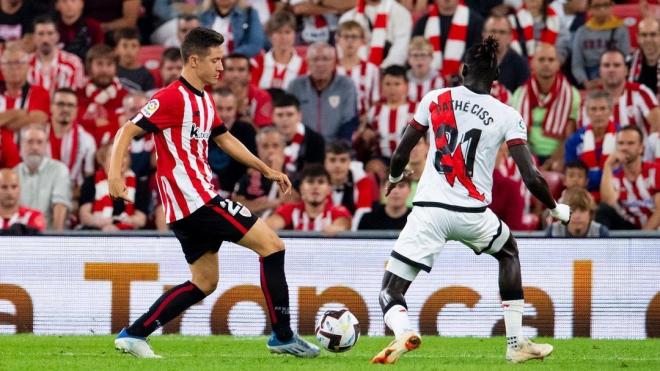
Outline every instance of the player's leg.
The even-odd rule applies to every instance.
[[[268,309],[269,316],[273,330],[273,334],[268,343],[268,348],[275,353],[286,353],[302,357],[315,357],[320,353],[319,348],[294,334],[290,326],[289,291],[284,269],[285,259],[285,245],[278,235],[259,218],[245,235],[237,243],[256,252],[259,256],[260,266],[260,278],[261,286]]]
[[[530,359],[542,359],[550,354],[554,348],[548,344],[537,344],[532,342],[523,335],[522,330],[522,322],[524,307],[524,298],[521,277],[521,271],[517,244],[512,234],[508,239],[499,251],[492,255],[498,260],[499,266],[499,277],[498,281],[505,323],[505,331],[507,339],[507,350],[506,359],[514,363],[523,362]]]

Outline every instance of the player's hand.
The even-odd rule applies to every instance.
[[[565,204],[559,203],[558,202],[556,206],[554,209],[550,209],[550,215],[554,218],[559,220],[565,224],[566,224],[570,221],[571,211],[569,206]]]
[[[271,169],[263,175],[268,179],[277,182],[280,190],[285,195],[291,193],[292,185],[287,175],[281,172]]]
[[[112,199],[120,199],[128,203],[132,203],[128,196],[128,190],[123,179],[121,178],[112,178],[108,180],[109,194]]]
[[[388,180],[386,184],[386,192],[385,196],[387,197],[396,186],[398,183],[392,183]],[[414,173],[413,172],[412,170],[404,170],[402,179],[410,176]]]

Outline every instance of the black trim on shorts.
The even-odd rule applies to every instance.
[[[142,114],[142,116],[138,122],[134,122],[136,126],[142,128],[145,132],[150,133],[158,132],[160,130],[156,125],[152,123]]]
[[[486,252],[486,253],[491,249],[494,242],[501,234],[502,230],[502,223],[501,219],[498,218],[499,224],[497,232],[491,240],[489,244],[486,249],[485,249],[481,252]]]
[[[434,207],[446,209],[452,211],[458,212],[475,213],[480,213],[485,212],[487,208],[486,206],[480,207],[466,207],[446,204],[438,202],[422,201],[413,202],[413,206],[426,207]]]
[[[392,251],[390,256],[404,263],[409,265],[420,269],[423,270],[428,273],[431,271],[431,267],[425,265],[421,263],[416,262],[400,254],[395,251]]]

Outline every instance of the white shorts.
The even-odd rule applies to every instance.
[[[446,242],[452,240],[461,242],[474,250],[476,254],[486,253],[493,254],[499,252],[505,242],[509,239],[510,233],[508,226],[504,223],[488,208],[483,212],[460,212],[438,207],[423,207],[415,206],[408,218],[406,224],[394,246],[388,266],[388,270],[402,277],[409,276],[403,272],[397,272],[397,266],[405,270],[404,264],[419,269],[430,272],[436,256],[442,249]]]

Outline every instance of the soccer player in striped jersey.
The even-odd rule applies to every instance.
[[[223,36],[211,29],[196,28],[187,35],[181,46],[184,67],[180,78],[155,94],[139,113],[122,127],[117,135],[113,146],[108,177],[109,191],[112,197],[126,200],[129,194],[120,174],[122,161],[133,138],[146,132],[153,132],[158,157],[157,182],[167,221],[180,242],[192,275],[192,279],[172,288],[161,296],[136,322],[121,331],[115,341],[116,348],[142,358],[158,358],[147,342],[146,337],[216,290],[219,277],[217,253],[222,241],[230,241],[255,251],[260,257],[261,284],[273,330],[267,345],[271,352],[291,354],[300,357],[316,357],[320,350],[293,333],[290,324],[288,287],[284,270],[284,244],[278,236],[242,204],[221,198],[213,189],[207,155],[210,138],[226,153],[246,165],[259,171],[268,179],[277,183],[283,193],[289,193],[292,185],[286,175],[269,167],[247,150],[244,145],[229,133],[218,116],[212,98],[204,89],[205,85],[215,85],[222,70]]]

